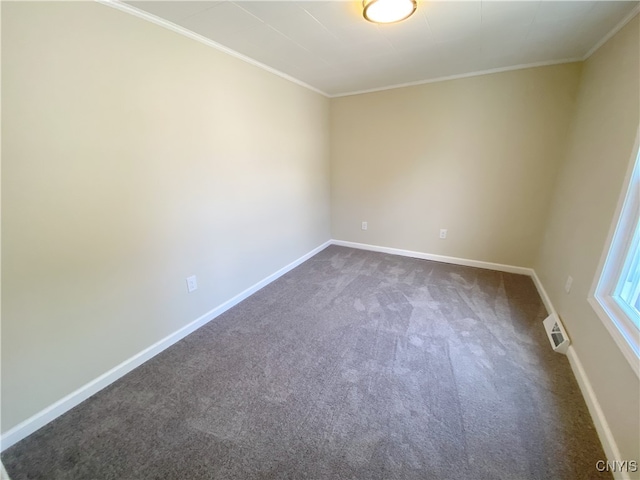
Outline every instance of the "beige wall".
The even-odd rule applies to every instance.
[[[532,266],[538,250],[548,210],[549,200],[572,114],[580,71],[579,63],[514,71],[334,99],[331,104],[332,161],[331,165],[332,235],[337,239],[449,256],[528,267]],[[439,228],[448,228],[448,239],[439,240]],[[368,231],[361,231],[361,221],[368,221]]]
[[[584,63],[575,117],[566,156],[560,171],[544,240],[535,268],[565,323],[577,354],[584,367],[620,450],[622,459],[637,459],[640,451],[640,381],[587,301],[614,214],[632,152],[639,123],[640,99],[640,41],[639,20],[638,16]],[[570,294],[564,293],[563,286],[569,274],[575,279]]]
[[[2,429],[8,429],[330,239],[329,218],[329,101],[324,97],[215,50],[140,19],[96,3],[2,3]],[[200,289],[188,295],[185,277],[196,273]]]

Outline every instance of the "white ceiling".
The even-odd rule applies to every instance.
[[[362,1],[127,1],[129,5],[196,33],[331,96],[335,96],[486,71],[583,59],[639,6],[637,1],[419,1],[416,13],[406,21],[390,25],[374,25],[362,19]]]

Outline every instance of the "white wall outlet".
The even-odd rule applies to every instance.
[[[194,275],[192,276],[191,276],[186,279],[188,291],[190,293],[196,290],[197,290],[198,286],[197,283],[197,279],[195,275]]]
[[[446,239],[447,235],[447,229],[440,229],[439,238],[442,239]]]
[[[565,284],[565,292],[569,294],[572,286],[573,280],[572,276],[568,276],[568,277]]]
[[[363,230],[367,230],[368,228],[368,223],[365,221],[363,221],[361,225],[361,229]]]

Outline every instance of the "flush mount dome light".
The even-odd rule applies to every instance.
[[[417,0],[363,0],[363,15],[366,20],[375,23],[393,23],[401,21],[411,16],[417,8]]]

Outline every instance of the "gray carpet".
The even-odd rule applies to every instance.
[[[581,479],[612,478],[595,470],[596,461],[606,458],[566,358],[551,351],[542,326],[546,313],[530,277],[331,246],[34,434],[4,452],[2,458],[12,479],[459,479]]]

